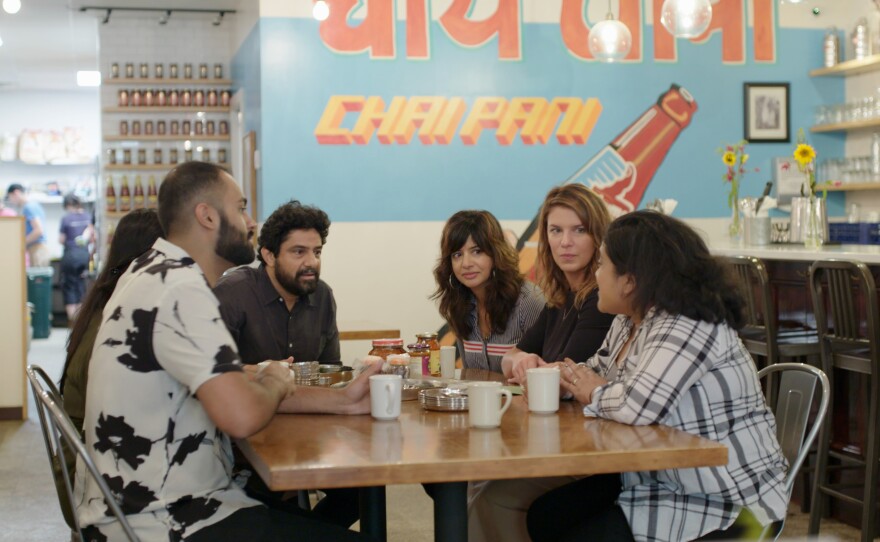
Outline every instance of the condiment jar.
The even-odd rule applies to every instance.
[[[389,369],[385,372],[388,374],[398,375],[404,379],[409,378],[410,371],[409,366],[410,356],[406,354],[391,354],[387,356],[386,360],[389,365]]]
[[[403,339],[395,338],[388,338],[384,339],[377,339],[372,341],[372,349],[368,355],[381,357],[383,359],[387,359],[387,355],[398,354],[405,354],[407,353],[403,346]]]
[[[414,367],[413,363],[417,363],[420,368],[419,373],[421,375],[429,375],[430,348],[427,344],[419,342],[407,345],[409,352],[411,367]],[[412,377],[416,376],[411,369],[410,373]]]
[[[433,332],[428,332],[426,333],[421,333],[416,336],[418,341],[427,345],[430,351],[429,370],[429,374],[432,376],[441,376],[440,360],[440,346],[438,340],[438,334]]]

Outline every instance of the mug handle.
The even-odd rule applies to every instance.
[[[498,415],[502,416],[510,406],[512,399],[512,394],[509,390],[501,389],[498,393],[506,397]]]

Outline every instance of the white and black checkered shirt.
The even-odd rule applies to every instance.
[[[753,362],[734,330],[725,324],[712,324],[651,309],[642,322],[618,372],[611,381],[593,392],[592,403],[584,408],[585,415],[605,418],[632,425],[662,424],[724,444],[729,449],[729,464],[721,467],[623,473],[619,503],[628,520],[636,540],[663,541],[686,541],[731,525],[743,507],[747,507],[763,525],[785,517],[788,499],[783,490],[787,464],[777,441],[775,420],[764,400]],[[617,316],[601,349],[586,364],[600,375],[610,375],[609,370],[632,330],[632,322],[624,316]]]

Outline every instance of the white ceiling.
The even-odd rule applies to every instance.
[[[111,7],[142,7],[180,9],[184,8],[203,9],[235,9],[239,1],[254,1],[249,0],[37,0],[22,0],[22,9],[13,16],[0,9],[0,36],[4,44],[0,47],[0,90],[7,89],[76,89],[76,70],[98,70],[98,26],[105,15],[103,11],[81,12],[80,8],[86,6]],[[135,17],[157,19],[157,14],[117,11],[112,14],[109,24],[113,24],[113,19]]]

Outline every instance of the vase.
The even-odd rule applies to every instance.
[[[735,194],[731,196],[731,207],[732,213],[731,220],[728,231],[730,240],[733,242],[738,242],[741,240],[743,227],[740,210],[740,202],[738,197]]]
[[[816,249],[821,248],[827,237],[827,213],[825,199],[811,195],[808,200],[807,207],[803,223],[803,241],[806,248],[811,248]]]

